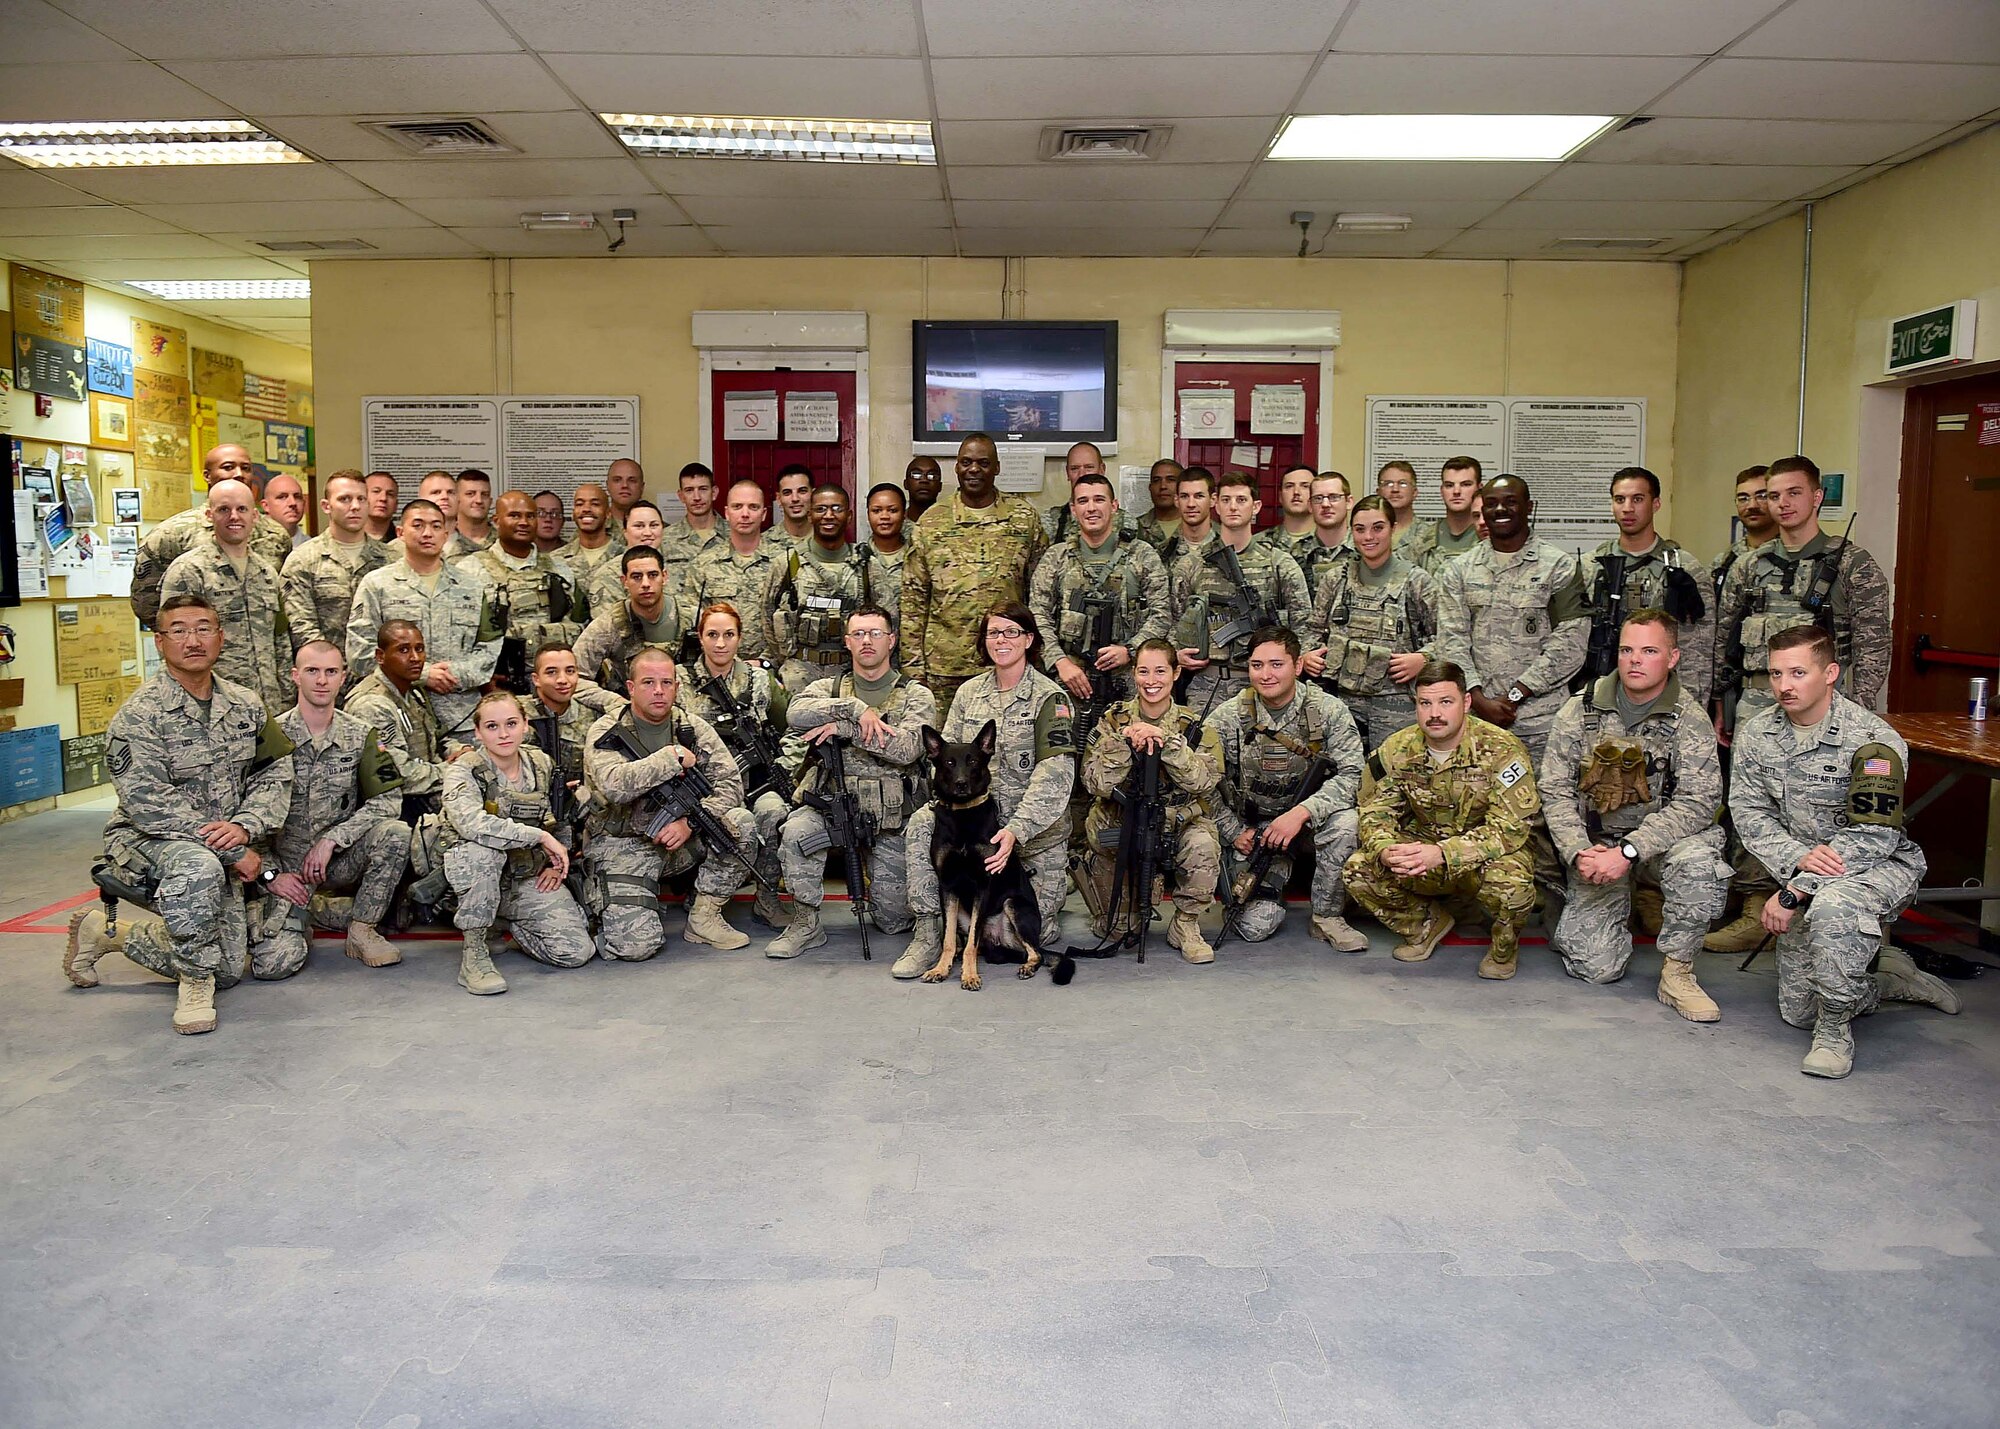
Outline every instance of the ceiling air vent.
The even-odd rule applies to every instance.
[[[256,241],[256,245],[272,252],[282,253],[337,252],[375,251],[375,245],[357,238],[313,240]]]
[[[520,151],[500,138],[479,118],[454,118],[363,122],[360,127],[373,131],[402,148],[420,156],[482,156],[517,155]]]
[[[1607,250],[1642,251],[1658,247],[1667,240],[1660,238],[1626,237],[1586,237],[1560,237],[1546,245],[1550,250]]]
[[[1159,155],[1172,133],[1172,125],[1121,125],[1071,128],[1052,126],[1042,131],[1038,156],[1044,160],[1082,161],[1128,161],[1153,159]]]

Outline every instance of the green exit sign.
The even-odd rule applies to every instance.
[[[1885,357],[1885,374],[1893,375],[1970,360],[1973,350],[1976,301],[1964,300],[1890,320]]]

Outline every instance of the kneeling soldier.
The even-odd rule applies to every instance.
[[[1377,785],[1359,812],[1359,848],[1347,863],[1347,879],[1354,896],[1404,941],[1392,951],[1399,961],[1428,959],[1455,922],[1441,900],[1452,895],[1472,895],[1492,920],[1491,947],[1476,969],[1480,978],[1509,979],[1516,972],[1519,928],[1533,910],[1535,897],[1529,829],[1540,811],[1536,783],[1526,747],[1514,735],[1470,714],[1464,670],[1452,662],[1432,662],[1412,682],[1417,723],[1396,733],[1370,758]]]
[[[1207,807],[1221,778],[1223,750],[1215,730],[1203,728],[1192,710],[1173,701],[1171,692],[1177,671],[1176,647],[1164,639],[1149,639],[1136,646],[1132,667],[1137,696],[1111,706],[1103,715],[1086,751],[1081,778],[1094,800],[1085,819],[1086,862],[1079,882],[1099,936],[1119,936],[1124,930],[1107,924],[1120,824],[1146,814],[1113,799],[1131,775],[1137,753],[1158,753],[1167,847],[1157,850],[1159,871],[1168,879],[1175,909],[1166,939],[1190,963],[1212,963],[1215,952],[1201,936],[1198,921],[1213,901],[1221,870],[1220,835]],[[1144,908],[1128,909],[1122,923],[1151,917],[1153,889],[1141,890]]]
[[[911,928],[904,829],[910,814],[923,800],[921,729],[936,722],[936,699],[928,688],[909,680],[891,664],[896,638],[886,610],[863,604],[846,617],[846,640],[852,671],[815,682],[788,704],[789,726],[812,748],[835,739],[846,745],[845,770],[848,784],[862,810],[875,820],[876,838],[867,855],[867,879],[875,927],[896,934]],[[766,947],[767,957],[788,958],[826,942],[820,919],[827,851],[832,847],[825,819],[818,809],[803,805],[791,811],[783,824],[780,854],[785,882],[796,903],[789,927]],[[826,776],[815,765],[801,785],[802,796],[828,792]]]
[[[1545,818],[1567,873],[1568,897],[1551,939],[1569,975],[1597,984],[1621,979],[1633,952],[1628,923],[1635,888],[1658,885],[1663,905],[1658,944],[1663,960],[1658,999],[1692,1021],[1719,1021],[1719,1008],[1696,982],[1692,965],[1708,923],[1723,910],[1729,873],[1720,823],[1721,781],[1718,747],[1703,705],[1680,684],[1679,622],[1662,608],[1642,608],[1626,617],[1620,634],[1616,669],[1565,703],[1553,726],[1540,779]]]
[[[1922,850],[1902,829],[1907,745],[1886,721],[1836,691],[1843,672],[1834,657],[1833,639],[1822,627],[1801,624],[1768,637],[1769,673],[1775,704],[1741,717],[1735,737],[1729,796],[1731,816],[1742,842],[1780,882],[1780,892],[1763,906],[1762,926],[1777,938],[1780,1013],[1789,1024],[1813,1031],[1812,1046],[1801,1067],[1809,1075],[1838,1079],[1852,1070],[1854,1040],[1850,1023],[1885,999],[1918,1002],[1955,1014],[1961,1006],[1955,992],[1883,941],[1883,932],[1909,904],[1928,866]]]
[[[105,865],[127,885],[147,889],[160,919],[137,922],[118,940],[107,936],[103,911],[94,908],[72,920],[63,971],[79,988],[97,985],[95,965],[106,952],[121,950],[136,963],[180,984],[173,1030],[190,1035],[216,1027],[214,992],[240,980],[248,966],[245,908],[239,886],[269,880],[255,844],[284,822],[293,772],[289,744],[265,713],[254,691],[212,674],[224,638],[216,609],[202,596],[180,594],[164,599],[155,617],[155,641],[166,667],[133,693],[110,720],[107,763],[120,800],[105,829]]]

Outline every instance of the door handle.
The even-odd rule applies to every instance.
[[[1913,645],[1913,660],[1920,672],[1927,663],[1976,669],[2000,669],[2000,654],[1955,650],[1935,645],[1926,634],[1918,634]]]

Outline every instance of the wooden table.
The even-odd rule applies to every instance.
[[[1967,715],[1941,712],[1890,713],[1883,717],[1907,742],[1913,755],[1920,755],[1946,766],[1945,777],[1904,810],[1906,823],[1913,820],[1929,804],[1966,775],[2000,782],[2000,720],[1973,721]],[[1916,899],[1921,902],[2000,902],[2000,886],[1983,885],[1919,890]]]

